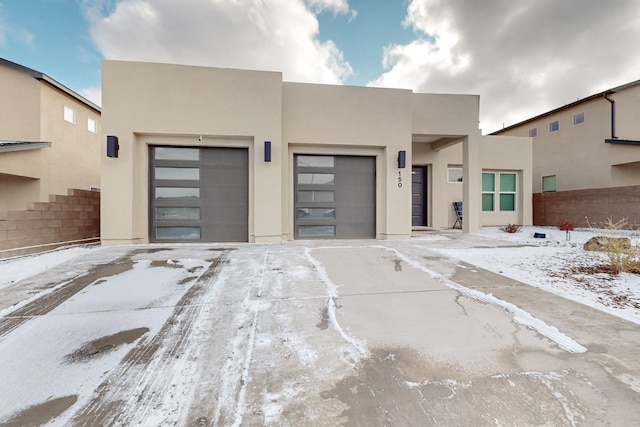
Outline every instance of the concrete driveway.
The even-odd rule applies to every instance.
[[[636,425],[640,416],[640,326],[438,254],[432,248],[496,245],[477,236],[458,236],[454,239],[395,241],[296,242],[279,245],[191,245],[99,248],[82,257],[0,290],[0,424],[8,426],[49,424],[59,426],[127,425],[224,426],[240,425],[315,426],[487,426],[540,425],[551,426]]]

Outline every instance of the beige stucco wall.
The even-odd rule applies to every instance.
[[[294,239],[294,155],[299,154],[360,155],[376,157],[376,239],[408,238],[411,233],[411,164],[429,165],[430,185],[429,213],[435,228],[451,227],[452,201],[462,199],[471,212],[464,231],[475,231],[480,224],[481,154],[483,142],[478,126],[479,97],[468,95],[437,95],[415,94],[408,90],[369,88],[315,84],[283,83],[281,73],[118,61],[103,61],[103,134],[119,137],[120,150],[118,158],[102,157],[102,244],[148,243],[149,189],[148,153],[150,145],[221,147],[247,147],[249,154],[249,242],[277,242]],[[465,164],[465,182],[461,185],[447,183],[446,176],[448,164]],[[435,151],[431,142],[444,139],[457,139],[457,145]],[[263,158],[263,141],[272,142],[272,162],[265,162]],[[407,152],[406,168],[398,168],[398,151]],[[515,162],[517,168],[531,158],[526,156]]]
[[[247,71],[145,63],[105,61],[103,65],[103,123],[105,134],[118,136],[120,146],[119,159],[102,157],[102,238],[104,244],[148,242],[148,146],[155,144],[194,146],[245,146],[249,148],[250,187],[249,192],[249,240],[255,242],[280,242],[282,238],[280,186],[272,184],[282,182],[281,119],[282,82],[280,73]],[[263,160],[263,141],[272,141],[272,162],[266,164]]]
[[[526,137],[513,137],[483,136],[480,153],[480,161],[483,172],[499,172],[515,173],[517,190],[516,195],[516,210],[512,212],[502,212],[498,210],[494,212],[482,212],[482,226],[499,226],[509,224],[532,225],[532,165],[533,151],[532,138]]]
[[[100,160],[102,152],[101,141],[101,118],[100,113],[74,98],[45,83],[41,83],[41,121],[40,130],[41,140],[51,142],[51,148],[41,149],[42,161],[42,170],[40,194],[40,201],[47,201],[50,194],[66,194],[69,188],[88,190],[100,187]],[[76,123],[70,123],[64,120],[64,106],[75,109]],[[95,133],[89,131],[87,125],[88,117],[96,121],[97,129]]]
[[[480,226],[491,226],[511,224],[530,225],[532,221],[532,184],[531,180],[532,164],[532,138],[510,137],[497,137],[485,136],[474,140],[478,150],[474,174],[476,178],[472,192],[472,198],[476,203]],[[413,146],[413,165],[428,166],[428,224],[434,228],[451,228],[456,219],[452,204],[456,201],[463,201],[464,182],[448,183],[448,167],[461,167],[465,170],[462,141],[441,150],[433,149],[432,144],[415,142]],[[481,212],[481,175],[482,171],[491,172],[514,172],[517,176],[516,212]]]
[[[410,91],[342,86],[285,83],[283,101],[283,144],[286,155],[285,162],[287,185],[283,190],[283,223],[287,239],[293,239],[293,198],[288,196],[293,194],[293,155],[299,153],[346,155],[368,155],[376,157],[376,213],[377,220],[376,235],[377,239],[404,238],[410,236],[410,191],[411,173],[410,164],[412,110]],[[407,168],[399,170],[397,160],[399,150],[408,151]],[[398,186],[399,177],[406,185]]]
[[[50,194],[67,194],[68,189],[73,188],[88,190],[100,186],[100,162],[101,144],[100,113],[77,99],[44,81],[37,80],[27,73],[0,64],[0,116],[0,140],[39,142],[37,141],[51,142],[51,147],[34,150],[5,152],[0,153],[0,174],[4,175],[1,181],[3,187],[0,191],[0,209],[25,209],[29,203],[48,201]],[[64,121],[64,105],[73,108],[76,112],[76,123],[72,124]],[[87,125],[88,116],[96,121],[98,128],[96,133],[88,132]]]
[[[556,175],[557,191],[605,188],[640,184],[638,180],[637,162],[640,162],[640,146],[632,146],[605,144],[604,140],[611,138],[611,105],[605,98],[599,97],[570,107],[501,133],[501,135],[527,136],[530,129],[537,128],[537,135],[533,140],[533,193],[542,192],[542,176]],[[640,86],[634,86],[609,96],[616,102],[616,136],[620,139],[640,140],[640,130],[637,125],[640,121]],[[572,124],[574,115],[581,112],[585,112],[585,122],[577,125]],[[558,120],[561,128],[555,132],[549,132],[549,124]],[[628,165],[616,169],[615,165]]]
[[[40,141],[40,83],[30,75],[12,68],[0,65],[0,118],[0,140]]]

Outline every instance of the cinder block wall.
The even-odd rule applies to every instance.
[[[592,227],[600,227],[602,223],[610,219],[615,223],[626,217],[630,228],[640,228],[640,186],[610,188],[540,193],[533,194],[534,225],[556,226],[560,221],[571,221],[578,227],[588,227],[586,217]]]
[[[70,189],[67,195],[51,195],[48,202],[36,202],[21,211],[0,211],[0,258],[4,258],[38,252],[53,249],[67,244],[98,241],[100,236],[100,193],[86,190]]]

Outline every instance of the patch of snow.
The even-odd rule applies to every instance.
[[[100,249],[93,246],[78,246],[48,252],[0,260],[0,289],[7,286],[36,275],[63,263],[74,259]]]

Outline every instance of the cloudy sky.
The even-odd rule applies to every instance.
[[[135,60],[278,71],[282,71],[285,81],[309,82],[401,88],[437,93],[468,93],[481,95],[480,127],[487,133],[612,87],[640,79],[640,0],[631,0],[213,0],[0,0],[0,57],[40,71],[100,104],[100,59]]]

